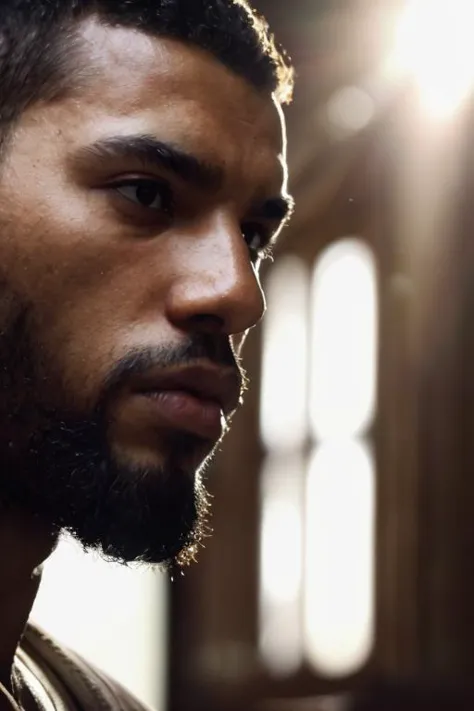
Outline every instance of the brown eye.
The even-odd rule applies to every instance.
[[[146,209],[154,210],[169,213],[172,211],[173,205],[171,190],[167,184],[155,180],[143,179],[135,179],[121,182],[112,186],[118,193],[127,199]]]

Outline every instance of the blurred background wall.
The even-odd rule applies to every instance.
[[[377,687],[378,710],[389,696],[402,708],[411,708],[410,689],[450,688],[469,696],[474,678],[473,476],[472,366],[474,353],[472,314],[472,89],[474,81],[473,8],[464,0],[259,0],[257,4],[294,60],[297,72],[296,100],[287,111],[291,186],[298,207],[273,264],[264,273],[269,308],[264,324],[250,335],[245,362],[254,384],[208,479],[214,499],[213,534],[194,565],[170,585],[163,577],[103,567],[65,543],[50,562],[35,614],[39,622],[114,674],[161,711],[265,711],[350,708],[352,698],[387,679],[392,687]]]

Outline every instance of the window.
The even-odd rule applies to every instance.
[[[370,433],[376,411],[377,297],[376,270],[372,253],[362,240],[350,238],[334,243],[319,256],[312,275],[297,257],[283,257],[275,267],[267,285],[268,315],[264,328],[264,341],[261,408],[261,438],[266,450],[261,489],[262,516],[260,562],[260,652],[269,670],[279,676],[290,675],[305,661],[322,677],[342,677],[358,671],[365,663],[373,645],[374,579],[375,466],[371,450]]]

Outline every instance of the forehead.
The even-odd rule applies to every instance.
[[[279,192],[285,179],[285,142],[284,123],[280,110],[271,97],[261,94],[248,81],[232,72],[206,51],[173,39],[156,37],[131,29],[105,26],[93,18],[81,27],[86,79],[70,101],[69,114],[60,120],[77,128],[77,140],[84,142],[100,139],[108,135],[135,132],[155,135],[160,139],[179,145],[182,149],[217,163],[236,174],[251,174],[254,180],[269,183]]]

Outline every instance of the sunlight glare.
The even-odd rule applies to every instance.
[[[283,676],[297,670],[302,658],[302,626],[300,600],[302,581],[302,566],[303,532],[302,528],[303,486],[305,468],[301,457],[297,455],[284,457],[279,455],[268,459],[264,467],[262,485],[262,521],[260,563],[260,651],[267,668],[278,676]]]
[[[164,574],[150,570],[107,562],[94,553],[85,553],[80,545],[65,535],[46,563],[41,586],[31,615],[33,620],[62,643],[73,649],[127,687],[139,698],[150,705],[161,709],[165,707],[166,661],[167,581]]]
[[[408,0],[396,30],[395,45],[395,52],[390,63],[393,69],[401,75],[412,75],[416,82],[423,103],[432,115],[442,117],[449,115],[460,105],[473,85],[474,77],[474,43],[472,39],[472,29],[474,25],[474,4],[469,0],[429,0]]]
[[[372,250],[360,239],[347,238],[339,241],[325,250],[315,267],[312,298],[312,321],[313,327],[311,363],[313,367],[310,388],[310,411],[313,434],[318,441],[333,437],[356,436],[366,431],[373,420],[376,396],[378,325],[378,309],[376,267]]]
[[[305,439],[307,431],[306,406],[307,396],[307,338],[309,287],[309,274],[303,262],[296,257],[283,257],[275,265],[266,286],[268,308],[264,322],[261,403],[261,427],[262,439],[267,448],[288,451],[300,445]]]
[[[355,672],[364,665],[372,648],[374,632],[374,592],[375,469],[372,454],[367,446],[355,440],[328,442],[316,449],[309,473],[307,495],[305,570],[305,643],[308,659],[318,671],[328,677],[344,676]]]

